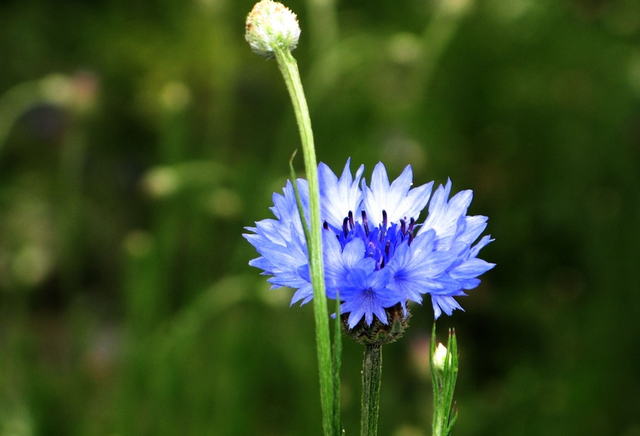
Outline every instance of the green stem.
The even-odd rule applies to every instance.
[[[363,365],[362,387],[361,420],[361,436],[377,436],[377,431],[378,417],[382,367],[382,346],[377,344],[366,344]]]
[[[320,381],[320,389],[324,432],[326,436],[335,434],[332,417],[333,403],[333,388],[329,321],[324,278],[321,238],[320,203],[319,186],[314,144],[310,117],[296,61],[287,49],[279,49],[275,51],[279,67],[291,98],[300,134],[309,189],[310,205],[310,228],[308,242],[310,275],[312,280],[314,299],[314,312],[316,328],[316,339]]]

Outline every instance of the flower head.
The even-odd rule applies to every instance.
[[[461,307],[453,297],[466,295],[464,291],[475,288],[481,282],[477,277],[495,265],[478,258],[479,250],[493,240],[487,235],[474,244],[486,227],[487,217],[465,215],[473,195],[471,191],[463,191],[450,198],[451,182],[437,188],[432,197],[433,182],[412,189],[412,172],[409,165],[397,179],[390,183],[384,165],[380,162],[373,170],[370,187],[362,177],[364,168],[360,166],[353,177],[348,160],[339,179],[323,162],[319,166],[320,200],[323,225],[323,252],[327,297],[334,299],[339,295],[342,314],[348,314],[348,327],[352,329],[360,322],[370,326],[376,317],[383,325],[388,323],[387,310],[398,305],[406,312],[406,303],[412,301],[421,304],[425,295],[430,294],[436,319],[443,312],[449,314]],[[297,289],[291,301],[305,303],[313,299],[306,243],[292,183],[288,182],[282,194],[274,194],[272,211],[277,219],[265,219],[248,228],[251,233],[244,235],[261,255],[249,264],[263,270],[273,288],[285,286]],[[309,192],[306,180],[298,179],[297,183],[305,215],[309,210]],[[420,216],[429,202],[428,214],[423,223],[419,224]]]
[[[268,0],[263,0],[256,4],[247,17],[246,24],[246,33],[245,37],[254,52],[267,58],[271,58],[275,57],[275,50],[280,49],[285,49],[291,51],[295,49],[297,45],[301,31],[295,14],[281,3]]]

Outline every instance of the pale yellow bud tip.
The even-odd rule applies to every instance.
[[[441,343],[439,343],[435,351],[433,358],[433,362],[435,367],[440,370],[443,370],[445,365],[447,353],[447,348]]]
[[[280,3],[269,0],[262,0],[254,6],[253,10],[248,14],[246,22],[246,33],[245,37],[254,52],[262,56],[269,58],[275,57],[275,50],[282,49],[291,51],[296,48],[301,31],[295,14],[286,7]]]

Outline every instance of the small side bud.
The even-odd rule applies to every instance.
[[[433,363],[435,368],[441,371],[444,370],[447,354],[447,348],[440,342],[437,347],[433,356]]]
[[[246,33],[245,37],[254,52],[267,58],[271,58],[275,57],[275,50],[282,49],[290,51],[294,50],[298,43],[301,31],[295,14],[281,3],[268,0],[263,0],[256,4],[247,17],[246,24]]]

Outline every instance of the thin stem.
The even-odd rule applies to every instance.
[[[366,344],[363,365],[362,387],[361,420],[361,436],[377,436],[380,391],[382,367],[382,346],[377,344]]]
[[[319,186],[314,144],[310,117],[296,61],[287,49],[279,49],[275,51],[279,67],[291,98],[301,138],[304,159],[309,189],[310,205],[310,228],[308,242],[310,270],[314,296],[314,312],[316,327],[316,339],[320,379],[321,402],[323,415],[323,426],[325,435],[332,435],[336,433],[332,423],[333,400],[333,387],[329,320],[324,279],[321,237],[320,204]]]
[[[342,434],[341,416],[340,409],[340,374],[342,350],[342,334],[340,304],[340,296],[338,291],[337,293],[335,303],[335,311],[336,315],[334,327],[333,356],[333,394],[334,398],[333,419],[333,426],[336,434]]]

